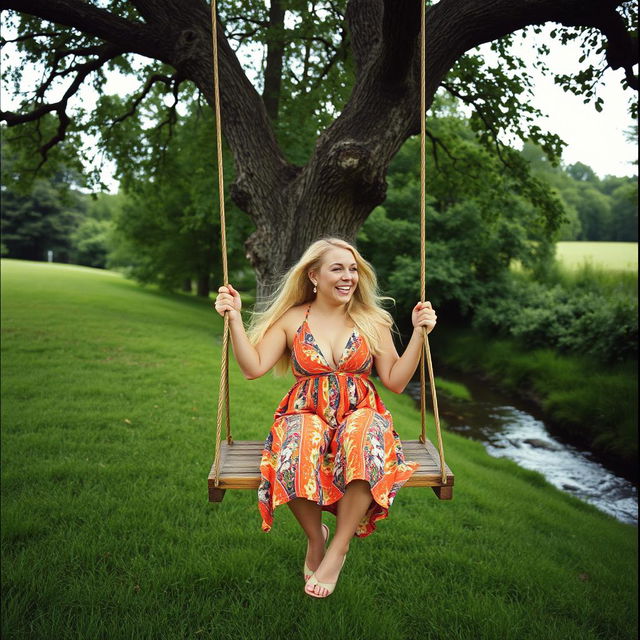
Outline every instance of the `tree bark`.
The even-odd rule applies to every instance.
[[[288,163],[276,141],[270,120],[277,115],[282,49],[273,43],[263,100],[250,83],[224,35],[223,24],[218,25],[220,85],[223,133],[235,159],[236,177],[230,193],[235,203],[252,217],[257,229],[246,241],[247,255],[256,272],[259,301],[269,294],[281,273],[296,261],[309,243],[324,235],[337,235],[351,241],[373,208],[384,200],[387,186],[385,178],[389,162],[406,139],[420,130],[419,95],[419,0],[349,0],[346,14],[357,73],[351,97],[336,120],[320,135],[315,149],[304,168]],[[632,71],[637,59],[637,43],[627,32],[613,0],[442,0],[427,9],[426,95],[428,108],[444,77],[464,51],[530,25],[553,21],[566,25],[597,27],[608,39],[607,59],[613,68],[624,67],[631,86],[638,86]],[[128,51],[155,58],[174,66],[182,77],[192,80],[213,105],[213,87],[210,10],[204,0],[131,0],[144,21],[126,20],[81,0],[0,0],[0,8],[8,8],[78,29]],[[283,24],[284,14],[280,0],[272,0],[270,16],[273,24]]]
[[[285,44],[284,39],[284,21],[285,11],[280,0],[271,0],[269,15],[269,32],[264,79],[263,99],[266,111],[270,119],[274,122],[278,120],[279,101],[281,89],[283,61]]]

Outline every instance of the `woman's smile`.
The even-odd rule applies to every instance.
[[[349,295],[352,289],[352,285],[337,285],[336,289],[340,295],[345,296]]]

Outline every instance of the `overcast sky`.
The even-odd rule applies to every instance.
[[[537,124],[559,135],[567,144],[563,157],[563,163],[568,164],[580,161],[592,167],[597,174],[602,177],[608,174],[622,176],[637,175],[637,167],[631,163],[637,156],[637,144],[625,139],[625,131],[633,124],[628,112],[628,100],[632,94],[631,90],[623,91],[621,84],[623,70],[607,70],[604,75],[604,82],[599,91],[604,100],[604,108],[599,114],[592,104],[584,104],[583,99],[563,90],[554,84],[553,78],[543,76],[529,64],[534,90],[531,100],[546,116]],[[583,53],[575,42],[564,46],[542,33],[537,39],[546,43],[551,49],[548,60],[549,68],[556,73],[576,72],[579,57]],[[106,86],[106,93],[116,92],[122,94],[137,89],[137,84],[129,78],[113,75]],[[526,40],[519,40],[518,48],[523,58],[531,60],[534,53],[531,36]],[[7,87],[2,87],[2,109],[16,109],[16,102]],[[81,90],[80,99],[85,106],[95,99],[95,92],[87,86]],[[39,79],[36,69],[25,70],[24,78],[25,84],[33,86]],[[10,45],[3,49],[3,65],[15,63],[16,57]],[[118,189],[110,174],[112,168],[108,165],[103,178],[113,192]],[[487,44],[479,48],[484,55],[491,56]],[[3,28],[3,38],[14,37]]]
[[[563,90],[555,84],[552,77],[545,77],[529,63],[530,74],[534,88],[531,102],[547,116],[537,124],[557,134],[567,143],[563,156],[563,162],[568,165],[579,161],[591,166],[600,177],[608,174],[622,176],[637,175],[637,166],[631,163],[638,157],[637,143],[626,140],[625,131],[634,124],[628,112],[628,102],[635,92],[629,89],[623,90],[621,83],[624,77],[623,70],[606,69],[603,78],[603,83],[597,92],[604,100],[603,110],[598,114],[592,103],[584,104],[582,98]],[[547,25],[540,35],[517,39],[517,48],[523,59],[532,61],[535,51],[532,42],[543,42],[549,47],[548,66],[553,73],[574,74],[578,68],[578,60],[584,52],[575,41],[564,45],[546,35],[555,25]],[[488,45],[483,45],[479,51],[488,52]],[[599,59],[596,55],[590,57],[595,61]]]

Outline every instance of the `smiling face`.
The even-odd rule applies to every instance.
[[[333,247],[324,254],[323,261],[319,270],[310,272],[310,278],[317,286],[317,295],[342,303],[347,303],[353,295],[358,283],[358,272],[355,258],[351,251],[340,247]]]

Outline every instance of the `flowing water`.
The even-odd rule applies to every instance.
[[[444,374],[438,365],[437,374],[448,380],[464,384],[472,396],[471,400],[457,399],[438,392],[438,406],[440,415],[446,423],[449,430],[482,442],[491,456],[508,458],[525,468],[541,472],[551,484],[593,505],[623,522],[638,525],[637,486],[604,466],[590,453],[564,441],[561,436],[551,434],[535,408],[527,403],[507,397],[478,378],[447,369]],[[405,391],[419,402],[420,392],[419,382],[410,382]],[[427,381],[427,405],[431,410],[431,398]]]

